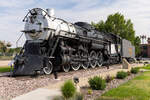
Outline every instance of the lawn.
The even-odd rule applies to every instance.
[[[131,80],[126,83],[123,84],[118,87],[111,90],[103,94],[102,96],[105,97],[110,98],[108,97],[113,98],[119,99],[117,98],[124,100],[150,100],[150,71],[147,72],[145,72]],[[99,100],[101,100],[100,98]]]
[[[143,69],[150,70],[150,64],[147,65],[143,67],[140,67],[138,68]]]
[[[12,67],[6,66],[4,67],[0,67],[0,73],[9,72],[10,72],[11,68]]]

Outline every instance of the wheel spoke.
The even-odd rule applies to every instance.
[[[88,69],[89,65],[89,62],[84,62],[83,61],[82,66],[84,69]]]
[[[49,74],[51,74],[53,69],[53,65],[52,65],[51,61],[47,61],[46,64],[46,65],[43,69],[44,73],[48,75]]]
[[[102,66],[103,62],[103,56],[101,52],[98,52],[97,56],[98,54],[98,62],[97,64],[100,68]]]
[[[69,72],[70,68],[70,65],[66,65],[62,66],[64,72]]]
[[[87,51],[87,53],[86,52],[82,53],[83,60],[84,59],[86,59],[86,61],[83,61],[81,67],[82,65],[83,69],[88,69],[89,65],[88,56],[89,58],[88,53]]]
[[[72,70],[76,71],[80,69],[81,65],[80,62],[72,62],[71,66]],[[81,59],[81,51],[79,51],[76,53],[76,57],[79,59]]]
[[[73,63],[72,65],[71,63],[71,68],[75,71],[79,70],[80,66],[80,64],[78,63]]]
[[[90,54],[90,66],[93,68],[95,68],[97,64],[96,56],[96,52],[95,51],[91,51]]]

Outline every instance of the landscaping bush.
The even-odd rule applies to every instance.
[[[52,99],[54,100],[65,100],[64,97],[60,96],[57,96]]]
[[[92,94],[92,90],[90,89],[88,89],[88,95],[91,95]]]
[[[118,73],[117,71],[117,75],[116,78],[121,79],[125,79],[123,78],[127,77],[128,74],[126,73],[128,72],[120,71]]]
[[[91,88],[95,90],[101,90],[105,89],[106,85],[105,79],[104,81],[101,77],[96,76],[92,78],[90,78],[88,82]]]
[[[67,80],[61,88],[62,96],[63,94],[64,98],[68,99],[69,98],[73,97],[74,96],[76,92],[76,88],[74,84],[71,80],[68,80],[68,82]]]
[[[138,68],[132,68],[131,71],[131,73],[136,74],[140,71],[139,70]]]
[[[76,93],[73,100],[83,100],[83,95],[80,93]]]

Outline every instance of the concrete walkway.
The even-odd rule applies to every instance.
[[[9,65],[8,64],[12,61],[10,60],[0,60],[0,67],[4,67]]]
[[[57,89],[53,90],[52,90],[40,88],[38,89],[37,89],[33,91],[23,95],[17,97],[11,100],[54,100],[52,99],[56,96],[60,96],[61,94],[60,90],[55,90]]]

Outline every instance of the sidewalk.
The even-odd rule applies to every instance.
[[[12,61],[10,60],[0,60],[0,67],[4,67],[9,65],[8,64]]]
[[[60,90],[55,90],[57,89],[54,90],[53,88],[53,90],[41,88],[37,89],[33,91],[23,95],[17,97],[11,100],[54,100],[52,99],[56,96],[60,96],[61,94]]]

